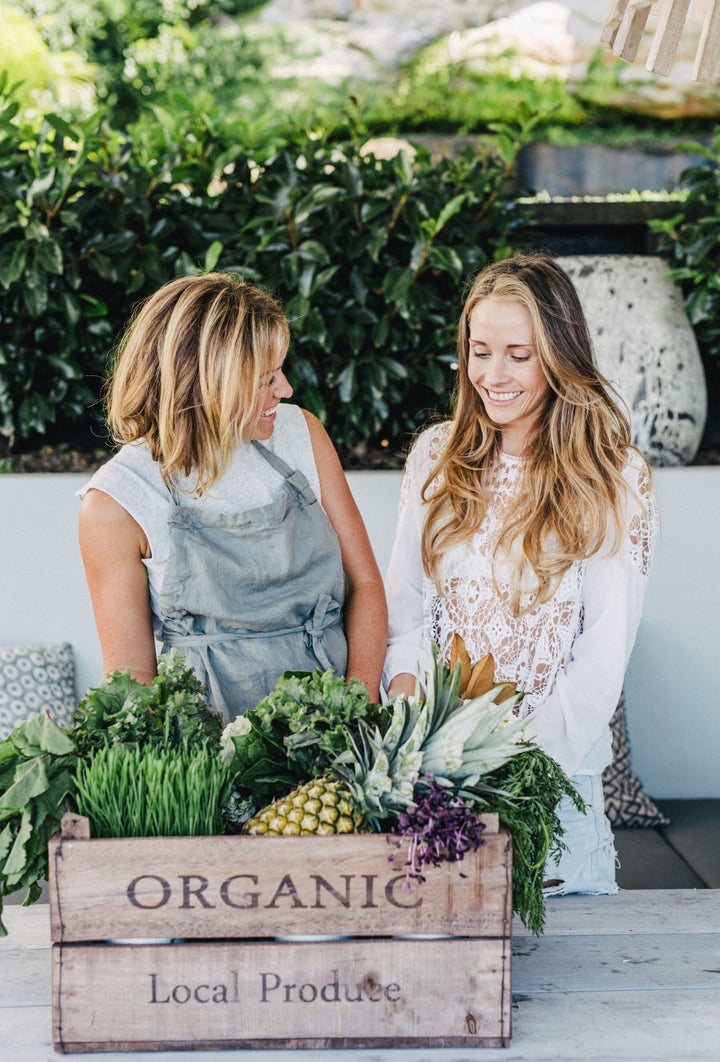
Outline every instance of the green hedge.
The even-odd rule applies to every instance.
[[[520,135],[499,127],[487,150],[439,160],[405,151],[388,161],[363,153],[354,138],[335,143],[309,137],[257,158],[234,147],[227,128],[195,120],[183,129],[159,123],[134,139],[106,127],[100,115],[71,127],[58,115],[47,115],[38,131],[19,128],[16,105],[6,99],[0,119],[0,425],[6,452],[50,431],[97,426],[103,417],[99,402],[109,351],[137,301],[177,274],[209,268],[232,269],[279,296],[291,320],[294,341],[288,366],[298,402],[320,415],[340,449],[346,452],[369,441],[411,433],[431,410],[447,408],[453,377],[454,330],[466,281],[489,258],[502,256],[522,239],[524,220],[509,191]]]
[[[701,351],[710,359],[720,361],[720,128],[715,128],[710,146],[694,141],[680,146],[696,155],[700,161],[688,167],[680,176],[678,187],[686,196],[670,219],[650,221],[650,226],[658,235],[659,248],[668,255],[672,267],[671,275],[680,285],[684,293],[686,311],[695,331]]]

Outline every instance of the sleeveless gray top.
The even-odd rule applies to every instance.
[[[214,504],[166,487],[144,444],[125,448],[92,478],[81,494],[92,488],[104,490],[121,503],[146,531],[153,555],[148,564],[155,635],[163,651],[177,646],[209,690],[209,700],[228,720],[255,704],[272,689],[282,671],[332,667],[342,675],[346,667],[347,651],[342,622],[344,580],[339,543],[306,473],[284,461],[271,447],[255,443],[239,448],[238,458],[212,495]],[[310,458],[312,450],[304,417],[297,407],[282,406],[274,432],[275,450],[286,449],[289,437],[302,438],[297,417],[301,418]],[[262,503],[240,507],[228,486],[231,478],[247,499],[250,494]],[[160,520],[150,520],[142,504],[149,492]],[[249,485],[237,477],[238,466],[248,472]],[[317,484],[314,459],[309,470]],[[300,464],[296,451],[292,464]]]

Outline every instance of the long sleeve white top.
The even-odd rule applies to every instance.
[[[454,632],[461,634],[473,663],[489,653],[494,657],[496,681],[513,681],[525,694],[520,709],[528,718],[527,731],[568,775],[598,773],[611,761],[610,719],[616,706],[640,619],[653,549],[656,515],[649,477],[644,463],[632,451],[623,474],[627,484],[626,531],[616,552],[610,548],[611,538],[594,556],[572,563],[551,599],[516,617],[511,609],[508,564],[496,559],[493,579],[493,556],[504,509],[521,485],[524,459],[501,453],[489,487],[489,507],[480,529],[465,543],[446,552],[440,566],[441,595],[422,569],[421,539],[426,507],[419,493],[440,454],[451,426],[448,421],[425,430],[407,459],[401,491],[396,534],[386,579],[389,614],[389,645],[383,674],[386,688],[393,676],[404,672],[423,677],[431,662],[431,643],[436,642],[447,660]]]

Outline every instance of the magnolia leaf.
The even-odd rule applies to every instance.
[[[461,635],[456,632],[453,636],[449,665],[451,672],[460,663],[460,678],[459,695],[464,697],[466,688],[471,678],[472,671],[470,657]]]
[[[499,705],[512,698],[517,695],[517,685],[514,681],[507,683],[501,684],[501,691],[495,698],[495,703]]]
[[[482,695],[492,688],[494,681],[494,677],[495,665],[493,655],[488,653],[478,661],[473,667],[466,687],[464,691],[464,696],[469,699],[477,697]]]

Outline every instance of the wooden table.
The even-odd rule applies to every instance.
[[[546,933],[535,938],[517,923],[513,930],[513,1036],[508,1049],[446,1050],[261,1051],[137,1052],[131,1057],[156,1062],[219,1062],[224,1056],[245,1062],[468,1062],[469,1056],[481,1062],[520,1062],[577,1060],[581,1062],[663,1062],[690,1062],[720,1059],[720,890],[627,891],[612,897],[568,897],[549,901]],[[7,906],[3,917],[10,934],[0,942],[0,1057],[16,1062],[50,1062],[61,1057],[52,1047],[49,924],[48,906],[41,904],[28,908]],[[107,1053],[80,1057],[122,1062],[129,1054]]]

